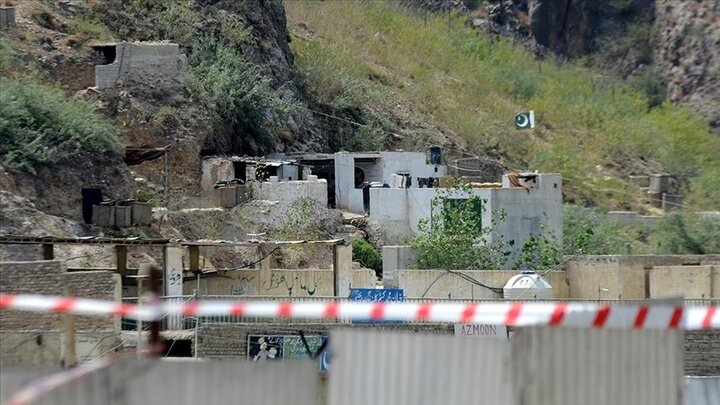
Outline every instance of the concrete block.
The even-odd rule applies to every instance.
[[[385,288],[400,288],[397,271],[410,268],[414,259],[414,254],[412,248],[409,246],[384,246],[382,250],[383,270],[383,284]]]
[[[131,205],[132,211],[132,225],[140,225],[142,226],[151,224],[152,214],[152,209],[150,204],[141,202],[135,202]]]
[[[115,226],[115,213],[112,206],[106,205],[94,205],[93,208],[93,224],[103,227],[110,227]]]
[[[237,194],[236,187],[233,186],[229,187],[221,187],[216,189],[217,202],[220,207],[227,208],[234,208],[237,204]]]
[[[115,226],[120,228],[132,226],[132,206],[115,206],[111,208],[115,211]]]
[[[661,194],[667,192],[669,189],[669,182],[670,176],[665,174],[654,174],[649,176],[649,193],[659,193]]]
[[[16,26],[15,7],[10,6],[8,7],[0,7],[0,29],[7,29],[12,28]]]

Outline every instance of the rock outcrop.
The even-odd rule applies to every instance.
[[[702,114],[715,131],[720,131],[720,1],[692,1],[656,0],[656,21],[659,33],[656,55],[656,62],[668,77],[668,97],[671,101],[686,104]]]

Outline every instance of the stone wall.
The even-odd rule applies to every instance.
[[[685,331],[684,352],[685,375],[714,376],[720,375],[720,330],[703,330],[699,331]]]
[[[205,324],[200,327],[198,333],[198,343],[197,348],[199,357],[203,358],[218,359],[239,358],[246,359],[247,352],[248,335],[298,335],[301,329],[305,335],[326,335],[333,329],[359,328],[363,329],[370,328],[384,330],[395,330],[407,332],[446,334],[454,334],[454,328],[452,324],[372,324],[362,325],[321,323],[311,324]]]
[[[0,263],[0,292],[14,294],[38,294],[59,296],[64,295],[66,286],[73,286],[78,297],[106,300],[120,300],[121,286],[119,275],[108,271],[91,271],[67,273],[61,261],[35,261],[33,262],[8,262]],[[0,318],[0,331],[53,331],[64,330],[64,315],[40,314],[15,311],[2,311]],[[110,331],[119,330],[119,321],[109,317],[90,317],[78,316],[76,320],[76,331]]]

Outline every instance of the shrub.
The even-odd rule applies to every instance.
[[[288,208],[286,214],[286,218],[279,231],[279,236],[288,240],[297,239],[309,240],[320,239],[326,235],[326,224],[318,215],[324,208],[318,202],[307,197],[301,197],[294,201]]]
[[[95,154],[115,153],[119,152],[120,144],[117,131],[113,125],[96,114],[93,105],[67,97],[61,89],[24,80],[0,78],[0,154],[4,163],[8,167],[35,173],[35,167],[87,152]]]
[[[656,254],[720,254],[720,217],[706,217],[691,213],[674,212],[667,215],[659,222],[655,232],[650,238]]]
[[[431,202],[431,220],[421,219],[418,224],[418,234],[408,242],[416,254],[416,267],[423,269],[442,269],[453,270],[476,269],[497,269],[504,265],[510,253],[506,249],[506,243],[497,241],[490,243],[486,240],[493,224],[482,224],[482,219],[485,202],[478,197],[469,196],[464,192],[468,189],[442,189]]]
[[[352,238],[352,244],[353,260],[361,263],[364,267],[372,269],[377,272],[382,270],[382,258],[379,252],[368,242],[364,239],[360,238]]]
[[[195,43],[189,62],[191,68],[186,82],[195,98],[210,107],[239,133],[248,135],[261,143],[266,144],[275,138],[274,127],[294,109],[295,105],[290,95],[280,89],[271,89],[269,76],[263,73],[262,68],[249,62],[232,47],[223,44],[211,37],[207,37]]]
[[[564,255],[597,255],[620,254],[633,254],[644,253],[644,249],[641,243],[631,236],[633,230],[628,227],[621,227],[615,222],[608,219],[600,210],[570,205],[564,205],[563,250]]]

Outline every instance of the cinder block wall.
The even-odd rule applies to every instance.
[[[247,356],[247,344],[249,335],[297,335],[300,329],[307,335],[327,335],[331,329],[364,328],[410,332],[445,334],[454,334],[454,328],[452,324],[372,324],[364,325],[307,323],[309,324],[279,324],[274,325],[266,324],[205,324],[200,327],[198,333],[198,355],[203,358],[220,359],[239,358],[244,360]]]
[[[702,330],[700,331],[686,331],[684,342],[684,355],[685,375],[706,376],[715,376],[720,375],[720,330]]]
[[[92,271],[67,273],[61,261],[34,261],[32,262],[8,262],[0,263],[0,292],[14,294],[37,294],[62,296],[66,286],[73,286],[75,290],[75,295],[79,297],[107,300],[120,300],[120,276],[110,271]],[[13,330],[18,331],[30,330],[35,331],[56,331],[63,330],[64,324],[63,315],[33,313],[2,310],[0,314],[0,330],[7,331]],[[113,331],[119,328],[119,323],[111,317],[93,317],[79,316],[76,320],[76,331]]]

